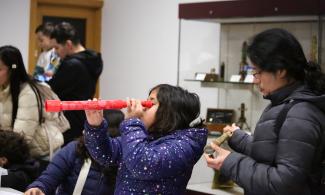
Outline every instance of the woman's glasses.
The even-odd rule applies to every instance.
[[[254,70],[252,74],[255,79],[259,79],[261,77],[261,73],[264,72],[262,70],[258,71]]]

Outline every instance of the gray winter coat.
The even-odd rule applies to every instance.
[[[325,145],[320,144],[325,141],[322,137],[325,129],[325,95],[316,95],[300,84],[295,84],[279,90],[266,98],[271,100],[271,104],[265,109],[258,122],[253,136],[249,136],[240,130],[236,130],[228,144],[237,152],[232,152],[225,160],[221,168],[221,173],[235,181],[239,185],[244,188],[245,194],[250,195],[310,195],[318,194],[318,190],[320,179],[321,160]],[[282,126],[278,135],[275,131],[275,123],[277,116],[283,108],[286,101],[291,99],[299,99],[304,101],[296,104],[290,109]]]

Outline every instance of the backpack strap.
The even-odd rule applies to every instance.
[[[288,112],[294,105],[298,103],[303,102],[303,100],[298,100],[292,99],[288,101],[285,104],[284,108],[281,110],[276,119],[275,125],[275,129],[276,135],[279,135],[280,130],[286,118]]]
[[[292,99],[288,101],[284,107],[280,112],[276,119],[275,127],[275,131],[278,136],[280,131],[280,130],[286,118],[288,112],[294,105],[298,103],[303,102],[303,100],[298,100]],[[320,188],[321,192],[325,192],[325,153],[325,148],[324,150],[325,144],[325,132],[323,132],[321,148],[323,148],[322,155],[322,159],[321,172],[322,170],[321,177],[322,175],[321,180],[320,182],[321,184]]]
[[[73,195],[81,195],[81,193],[83,190],[84,185],[88,175],[89,169],[90,171],[91,164],[91,160],[90,158],[86,158],[84,161],[84,163],[80,171],[75,187],[73,193]]]
[[[286,102],[285,103],[284,107],[283,108],[280,112],[276,118],[275,125],[275,132],[278,137],[281,128],[286,118],[288,111],[296,104],[300,102],[302,102],[302,100],[296,100],[292,99]],[[275,164],[275,159],[274,157],[272,165],[273,164]],[[278,138],[277,141],[278,143]]]

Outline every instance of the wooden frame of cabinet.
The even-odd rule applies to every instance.
[[[309,15],[319,15],[325,13],[325,2],[321,0],[298,0],[300,1],[292,0],[239,0],[235,1],[221,1],[213,2],[193,3],[179,4],[179,19],[203,19],[224,18],[247,17],[254,17],[277,16],[286,16]]]

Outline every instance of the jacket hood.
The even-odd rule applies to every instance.
[[[290,99],[304,100],[313,104],[325,113],[325,94],[317,95],[310,90],[310,89],[305,86],[301,86],[291,95]]]
[[[294,99],[295,100],[301,100],[312,103],[325,113],[325,94],[317,95],[309,88],[305,85],[301,83],[294,83],[294,84],[284,87],[276,91],[270,95],[264,97],[265,99],[269,99],[273,105],[280,104],[287,101]]]
[[[94,79],[97,79],[100,75],[102,71],[103,67],[103,63],[102,58],[100,53],[94,52],[96,51],[86,49],[86,50],[83,51],[75,54],[72,56],[74,57],[85,63],[89,72]]]

